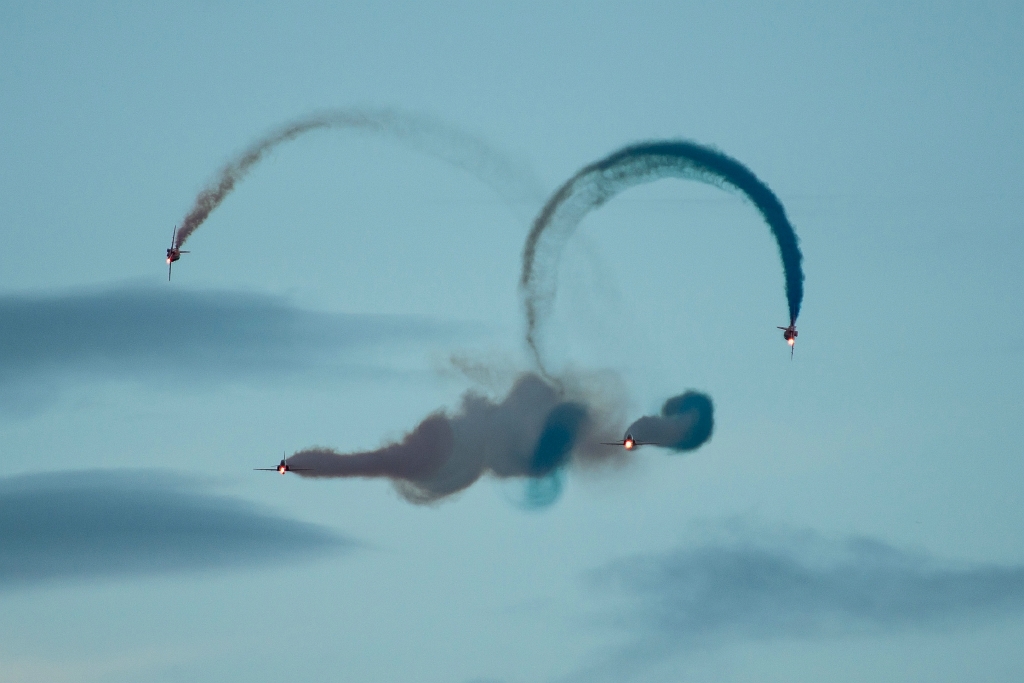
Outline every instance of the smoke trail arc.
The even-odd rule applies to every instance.
[[[492,148],[481,140],[446,123],[428,116],[390,109],[372,109],[354,108],[322,111],[295,121],[259,139],[223,167],[210,184],[200,191],[175,234],[174,248],[180,249],[191,236],[255,166],[269,153],[279,146],[311,132],[326,129],[348,129],[392,138],[415,150],[446,162],[473,175],[492,188],[513,208],[526,207],[533,211],[543,195],[540,184],[526,167]]]
[[[753,203],[769,227],[777,243],[785,275],[785,288],[791,322],[795,322],[799,314],[803,295],[802,257],[795,232],[779,199],[756,175],[740,162],[712,148],[682,139],[644,142],[628,146],[580,170],[553,194],[535,219],[524,248],[520,286],[523,293],[527,325],[526,340],[539,367],[546,373],[539,345],[540,329],[552,308],[557,282],[557,266],[563,248],[579,224],[587,214],[628,188],[669,177],[700,181],[720,188],[737,190]]]

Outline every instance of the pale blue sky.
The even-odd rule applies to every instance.
[[[0,335],[0,500],[58,501],[68,472],[103,468],[132,491],[156,486],[153,500],[124,499],[160,524],[129,526],[133,535],[195,526],[181,505],[208,508],[225,529],[268,530],[268,546],[199,544],[194,561],[177,563],[143,548],[121,570],[98,561],[88,576],[54,569],[35,583],[0,578],[0,682],[359,680],[365,682],[703,681],[1013,681],[1024,676],[1024,496],[1024,275],[1024,90],[1024,13],[1018,3],[407,3],[158,5],[6,2],[0,6]],[[583,166],[635,140],[676,136],[714,145],[745,163],[780,196],[801,239],[807,281],[794,361],[775,326],[787,323],[779,261],[770,234],[750,205],[716,189],[670,180],[629,191],[586,219],[566,251],[547,348],[558,366],[618,373],[636,417],[689,387],[713,396],[717,422],[711,443],[685,457],[645,448],[626,469],[568,472],[563,498],[543,511],[520,510],[517,485],[486,480],[437,507],[413,507],[380,481],[308,481],[251,471],[302,447],[371,448],[400,435],[437,407],[455,408],[468,383],[446,361],[453,353],[491,366],[499,377],[526,368],[518,285],[521,245],[542,198],[511,204],[471,175],[383,138],[333,131],[314,133],[272,153],[196,233],[168,285],[162,251],[197,192],[230,157],[266,131],[317,109],[357,106],[392,107],[433,116],[486,141],[533,173],[549,192]],[[133,350],[121,356],[46,317],[63,303],[94,310]],[[0,572],[32,568],[17,544],[0,531]],[[48,555],[63,542],[43,530],[34,562],[76,565],[81,555]],[[123,500],[86,480],[81,496],[115,517]],[[276,337],[276,316],[303,321],[310,340]],[[325,555],[290,554],[281,531],[297,533]],[[213,322],[222,310],[254,318],[219,335]],[[104,542],[95,525],[68,526],[80,546]]]

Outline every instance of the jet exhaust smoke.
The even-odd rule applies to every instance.
[[[742,163],[714,149],[689,141],[669,140],[645,142],[631,145],[581,169],[552,195],[534,221],[524,249],[520,286],[523,293],[527,323],[526,340],[542,372],[546,373],[539,345],[540,329],[550,311],[556,291],[558,264],[562,250],[578,225],[587,214],[628,188],[667,177],[675,177],[703,182],[720,188],[737,190],[752,202],[764,218],[777,242],[784,270],[790,321],[794,324],[799,314],[803,293],[802,257],[796,235],[777,196]]]
[[[681,395],[670,398],[664,404],[660,416],[644,416],[632,423],[626,432],[636,440],[643,443],[651,443],[678,451],[687,451],[696,449],[709,440],[713,429],[713,403],[707,395],[697,392],[689,391]]]
[[[618,461],[627,456],[624,449],[600,445],[609,438],[608,423],[615,421],[607,404],[583,391],[566,390],[533,373],[520,374],[507,396],[497,402],[470,390],[463,396],[461,408],[452,416],[439,411],[430,415],[398,442],[371,451],[343,454],[328,448],[315,447],[295,453],[287,462],[302,477],[386,477],[392,480],[400,494],[413,503],[430,503],[465,489],[486,473],[499,478],[524,478],[557,486],[538,494],[545,505],[558,496],[558,471],[575,461],[582,464]],[[662,417],[642,418],[633,425],[665,437],[667,446],[679,450],[696,448],[709,438],[713,419],[711,401],[706,396],[689,392],[666,402]]]
[[[515,208],[525,205],[532,211],[543,195],[540,184],[527,169],[489,147],[486,143],[443,122],[426,116],[388,109],[355,109],[326,110],[290,123],[255,142],[224,167],[211,183],[198,194],[192,208],[183,220],[175,235],[174,248],[180,249],[191,235],[224,200],[255,165],[276,147],[310,132],[323,129],[349,129],[393,138],[414,149],[467,171],[491,187],[509,204]]]

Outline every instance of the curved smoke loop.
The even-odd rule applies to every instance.
[[[198,194],[191,209],[175,233],[174,248],[180,248],[234,189],[237,184],[272,150],[309,132],[326,129],[347,129],[390,137],[416,150],[467,171],[491,187],[512,207],[526,206],[532,209],[543,195],[538,182],[528,170],[490,147],[484,142],[441,121],[422,115],[388,109],[357,109],[326,110],[291,123],[254,142],[236,158],[225,165],[212,182]]]
[[[541,329],[550,312],[556,292],[558,263],[565,244],[586,215],[623,191],[637,185],[669,177],[695,180],[719,187],[738,190],[754,204],[770,228],[777,242],[784,270],[790,321],[794,324],[799,314],[803,293],[802,257],[795,232],[780,201],[768,187],[740,162],[714,149],[691,142],[670,140],[646,142],[629,146],[583,168],[558,189],[535,219],[524,249],[520,286],[523,292],[527,324],[526,340],[541,371],[547,373],[540,348]]]

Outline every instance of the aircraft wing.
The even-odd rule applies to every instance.
[[[313,468],[294,468],[289,466],[286,471],[294,472],[301,471],[313,471]],[[254,468],[254,471],[279,471],[278,468]]]

